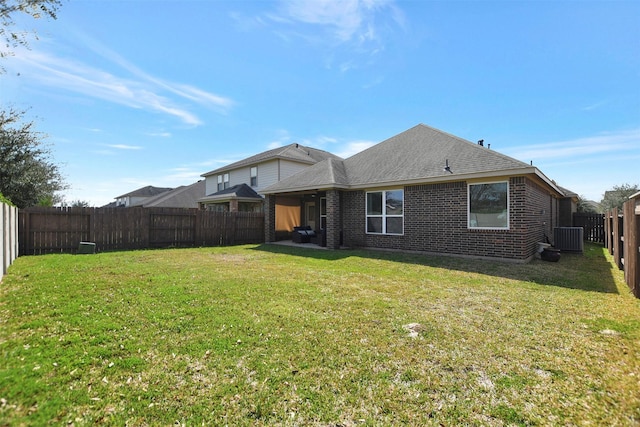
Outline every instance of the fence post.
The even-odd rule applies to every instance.
[[[24,210],[20,211],[20,235],[19,239],[20,241],[20,255],[28,255],[31,247],[30,244],[29,216],[29,212]]]
[[[88,228],[87,232],[88,238],[90,242],[96,242],[95,235],[94,217],[95,213],[95,208],[84,208],[85,212],[88,212]]]
[[[2,237],[0,240],[0,281],[7,272],[9,267],[18,256],[18,210],[16,207],[0,202],[0,228],[2,231]]]
[[[6,272],[8,266],[5,261],[5,253],[8,249],[8,231],[6,223],[5,218],[8,212],[8,206],[3,203],[0,203],[0,227],[2,230],[2,240],[0,240],[0,261],[2,269],[0,271],[0,281]]]
[[[133,209],[137,209],[140,216],[141,223],[140,228],[141,235],[140,237],[139,248],[145,248],[145,249],[150,247],[150,240],[152,221],[151,222],[152,210],[150,209],[146,209],[142,207],[137,207]]]
[[[10,229],[11,241],[10,254],[11,264],[18,256],[19,251],[18,228],[18,211],[17,207],[9,207],[10,215]]]
[[[604,238],[605,246],[609,251],[610,255],[611,254],[610,233],[611,235],[610,218],[610,213],[608,210],[605,214]]]
[[[194,241],[194,246],[197,247],[204,246],[202,232],[202,221],[203,217],[201,208],[195,211],[195,218]]]
[[[617,265],[619,269],[623,269],[623,253],[622,255],[623,246],[621,243],[621,230],[622,232],[621,216],[619,215],[618,208],[614,208],[612,211],[613,217],[613,239],[612,246],[615,264]]]
[[[640,286],[638,286],[638,268],[637,270],[639,245],[638,236],[638,217],[635,211],[636,206],[636,201],[632,199],[624,203],[623,208],[624,228],[623,232],[624,240],[624,269],[625,281],[635,296],[640,298]]]

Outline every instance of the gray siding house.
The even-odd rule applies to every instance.
[[[265,242],[272,242],[285,236],[277,227],[279,205],[294,206],[300,211],[302,225],[310,226],[325,237],[323,243],[334,250],[342,246],[392,249],[477,257],[487,257],[526,261],[536,254],[537,243],[551,237],[560,217],[559,200],[565,198],[562,189],[535,167],[487,148],[433,128],[420,124],[344,160],[329,158],[260,191],[265,195]]]
[[[172,188],[146,186],[116,197],[116,201],[113,207],[128,207],[141,206],[148,200],[159,195],[167,192],[173,190]],[[112,207],[112,204],[107,206]]]
[[[342,159],[328,152],[294,143],[285,146],[263,152],[206,173],[202,174],[205,179],[205,195],[199,199],[200,206],[204,209],[223,211],[245,211],[262,212],[264,199],[259,193],[263,189],[306,169],[310,166],[329,158]]]

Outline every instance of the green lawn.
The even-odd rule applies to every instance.
[[[18,258],[0,285],[0,425],[291,425],[345,426],[360,425],[637,425],[640,421],[640,300],[634,299],[604,248],[587,244],[584,255],[563,254],[558,264],[538,260],[524,264],[365,251],[321,251],[266,245],[249,245],[236,247],[120,252],[91,255],[49,255]]]

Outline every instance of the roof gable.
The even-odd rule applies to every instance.
[[[280,192],[336,188],[360,188],[411,183],[458,180],[472,177],[510,175],[517,173],[537,174],[546,179],[535,167],[482,146],[422,124],[420,124],[377,144],[342,161],[334,160],[321,162],[279,182],[262,191],[265,194]],[[449,169],[444,169],[447,164]]]
[[[330,158],[341,159],[341,158],[329,152],[308,147],[295,143],[285,146],[263,152],[239,161],[203,174],[201,176],[205,177],[244,167],[250,166],[276,159],[282,159],[309,164],[314,164],[325,159]]]
[[[350,185],[355,185],[436,178],[454,174],[463,175],[523,168],[530,165],[479,145],[425,125],[420,124],[369,148],[345,160],[345,167],[348,172]],[[450,171],[444,169],[448,163]]]
[[[172,188],[167,188],[150,186],[146,186],[125,194],[124,194],[115,198],[130,197],[148,197],[155,196],[164,192],[172,190]]]
[[[181,186],[148,199],[143,202],[143,207],[179,207],[198,208],[198,199],[204,195],[205,191],[205,181],[202,180],[187,186]]]

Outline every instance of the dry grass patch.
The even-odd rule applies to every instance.
[[[235,247],[105,253],[87,256],[56,255],[18,258],[0,286],[0,425],[88,424],[129,425],[455,425],[636,425],[640,420],[640,302],[632,296],[602,247],[588,245],[585,255],[564,255],[559,263],[534,262],[522,265],[483,261],[361,251],[322,251],[254,245]]]

